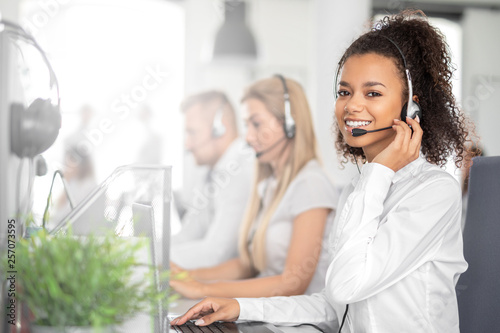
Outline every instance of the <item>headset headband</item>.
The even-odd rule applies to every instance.
[[[290,102],[288,89],[287,87],[285,78],[280,74],[275,74],[274,76],[280,79],[282,83],[284,91],[284,100],[285,116],[284,127],[285,135],[289,138],[293,138],[295,134],[295,122],[291,114],[291,106]]]
[[[59,86],[57,78],[55,73],[48,59],[46,54],[34,38],[19,25],[9,21],[5,20],[0,20],[0,25],[14,29],[9,32],[23,39],[28,43],[37,49],[41,55],[43,60],[47,67],[49,72],[50,80],[50,85],[51,89],[55,89],[55,93],[57,98],[56,103],[57,107],[60,108],[60,101]]]
[[[402,51],[394,41],[388,37],[383,35],[380,35],[385,38],[389,41],[395,46],[402,58],[408,85],[408,101],[407,108],[409,109],[412,104],[413,100],[412,101],[413,94],[413,90],[410,72],[409,71],[407,67],[407,65],[405,57]]]

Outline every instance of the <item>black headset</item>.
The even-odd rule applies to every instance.
[[[405,57],[402,51],[394,41],[387,36],[381,35],[389,41],[395,46],[402,58],[408,85],[408,102],[403,105],[401,112],[401,120],[405,121],[407,116],[413,119],[418,115],[419,118],[422,119],[422,112],[421,108],[419,104],[413,100],[413,89],[411,77],[409,69],[408,69]],[[337,67],[334,86],[334,95],[337,100],[338,94],[338,77],[340,73],[340,61]]]
[[[50,99],[36,98],[27,108],[21,103],[14,102],[10,106],[11,130],[10,136],[11,144],[11,152],[22,158],[26,157],[32,158],[48,149],[54,142],[58,136],[61,125],[60,102],[58,81],[45,53],[33,37],[20,26],[14,23],[0,19],[0,30],[2,27],[11,29],[9,32],[15,37],[20,38],[37,49],[41,55],[49,71],[50,77],[50,88],[56,92],[57,96],[55,103]]]
[[[290,102],[288,89],[287,87],[285,78],[280,74],[275,74],[274,76],[280,79],[282,83],[284,92],[284,101],[285,117],[283,125],[284,132],[287,138],[291,139],[295,136],[296,128],[295,122],[292,116],[291,111],[291,104]]]

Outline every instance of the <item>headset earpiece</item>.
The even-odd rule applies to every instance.
[[[292,115],[291,114],[291,105],[289,97],[288,89],[287,87],[285,78],[280,74],[275,74],[275,77],[279,78],[282,83],[284,92],[284,101],[285,117],[283,125],[283,127],[285,135],[288,139],[292,139],[295,136],[296,128],[295,122]]]
[[[212,138],[218,138],[223,136],[226,132],[226,128],[222,121],[223,113],[223,108],[224,104],[222,104],[218,109],[216,112],[212,125]]]
[[[415,119],[418,114],[419,119],[422,119],[422,111],[420,106],[417,102],[413,101],[412,101],[410,105],[410,112],[407,112],[407,107],[408,103],[405,103],[402,109],[401,114],[401,120],[405,121],[406,117],[409,115],[410,118]]]
[[[49,99],[36,98],[25,110],[23,105],[19,103],[15,103],[11,104],[11,151],[21,158],[27,157],[32,158],[48,149],[55,141],[58,135],[61,124],[61,116],[58,106],[52,104]]]

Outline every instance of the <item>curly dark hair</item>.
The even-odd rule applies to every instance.
[[[438,29],[430,25],[423,12],[407,10],[393,16],[387,16],[375,24],[372,30],[362,35],[350,45],[339,61],[336,77],[338,77],[341,70],[347,59],[352,56],[373,53],[393,59],[399,71],[404,87],[402,94],[402,101],[407,101],[408,89],[403,59],[400,53],[391,40],[398,46],[404,55],[408,69],[411,75],[414,95],[417,95],[422,110],[421,125],[423,132],[421,151],[429,162],[441,166],[445,165],[449,156],[453,156],[456,166],[460,167],[467,152],[466,144],[473,129],[472,124],[458,108],[453,94],[451,81],[454,69],[445,38]],[[354,158],[360,158],[366,160],[362,149],[348,146],[337,127],[336,147],[342,164],[350,160],[354,162]]]

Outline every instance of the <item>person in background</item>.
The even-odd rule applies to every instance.
[[[216,265],[238,256],[238,232],[247,202],[249,198],[254,157],[250,150],[238,135],[236,114],[226,95],[219,91],[206,91],[187,97],[180,107],[185,116],[185,149],[193,155],[198,166],[207,166],[208,173],[200,184],[196,184],[183,216],[180,232],[172,237],[171,256],[172,265],[176,264],[186,268],[198,268]]]
[[[469,192],[468,194],[470,169],[472,166],[472,159],[467,159],[463,164],[461,170],[461,177],[462,199],[462,230],[464,230],[466,220]],[[475,157],[482,156],[486,156],[485,151],[480,146],[476,144],[472,144],[468,149],[471,153],[471,155]]]
[[[79,204],[98,184],[96,178],[93,151],[88,149],[85,144],[88,140],[85,134],[91,127],[92,121],[95,115],[95,111],[92,106],[85,104],[79,110],[80,121],[77,129],[64,140],[64,165],[62,171],[68,186],[68,190],[75,206]],[[63,193],[58,201],[57,206],[61,208],[64,207],[69,208],[67,205],[67,197]]]
[[[172,324],[183,324],[187,319],[198,318],[196,325],[207,325],[216,320],[253,320],[292,325],[302,323],[329,323],[333,332],[459,332],[458,306],[455,287],[459,277],[468,267],[464,259],[461,226],[461,191],[458,181],[442,168],[452,156],[458,168],[467,156],[466,144],[471,134],[466,118],[458,108],[453,94],[451,81],[453,69],[444,36],[428,22],[421,12],[404,12],[391,17],[386,17],[369,32],[362,35],[349,46],[338,63],[335,114],[338,131],[336,146],[344,161],[366,161],[360,172],[344,190],[340,198],[338,212],[328,245],[332,257],[326,278],[326,287],[322,292],[309,296],[282,297],[254,299],[244,298],[232,299],[208,298],[191,308],[185,315],[173,320]],[[406,116],[407,109],[417,109],[417,102],[420,109],[413,118]]]
[[[239,243],[239,257],[209,268],[188,270],[188,279],[171,281],[171,286],[184,297],[195,298],[206,296],[247,297],[308,294],[322,290],[328,261],[327,252],[323,245],[335,215],[337,195],[332,184],[320,164],[317,153],[317,146],[310,109],[303,88],[295,81],[279,75],[253,83],[247,90],[242,99],[247,127],[246,141],[256,152],[256,175],[249,204],[243,220]]]
[[[71,211],[70,202],[75,207],[83,201],[98,185],[95,169],[95,158],[92,150],[88,149],[86,132],[90,130],[95,111],[90,105],[85,104],[79,110],[79,121],[77,129],[64,140],[63,153],[63,165],[60,171],[63,176],[67,193],[63,191],[54,201],[54,209],[48,214],[49,222],[49,227],[55,226]],[[72,231],[78,231],[77,226]]]

